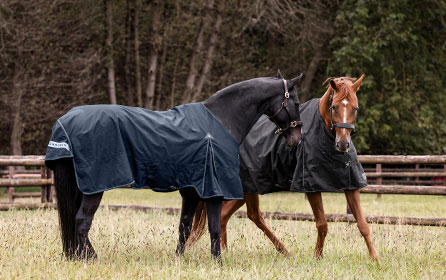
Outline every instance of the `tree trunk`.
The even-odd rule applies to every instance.
[[[201,25],[194,45],[193,52],[190,62],[189,73],[186,83],[186,91],[183,99],[183,103],[189,103],[192,97],[195,87],[195,83],[196,77],[198,73],[197,65],[197,60],[200,55],[202,47],[203,47],[204,35],[205,28],[210,25],[211,19],[209,15],[213,8],[214,0],[207,0],[203,13]]]
[[[130,106],[134,106],[135,101],[134,96],[132,85],[131,72],[130,68],[132,52],[131,45],[133,40],[134,42],[133,36],[133,32],[134,28],[133,27],[134,5],[134,0],[126,0],[126,7],[125,38],[125,44],[126,48],[125,61],[124,69],[125,73],[125,81],[127,93],[128,102],[126,103]]]
[[[320,60],[322,59],[321,52],[320,48],[317,48],[315,51],[310,63],[304,75],[304,78],[302,84],[301,91],[299,95],[300,98],[299,98],[302,103],[310,99],[311,97],[310,93],[311,87],[311,85],[319,65]]]
[[[219,8],[217,13],[217,17],[216,22],[214,26],[213,32],[211,36],[210,43],[206,58],[204,64],[201,76],[200,76],[195,92],[193,93],[192,102],[197,102],[201,99],[202,91],[204,84],[211,69],[213,61],[215,48],[216,46],[222,21],[221,9]],[[224,2],[220,0],[222,4]]]
[[[22,155],[21,137],[23,129],[22,125],[21,106],[22,97],[24,93],[24,70],[22,66],[22,58],[21,50],[17,50],[17,56],[16,63],[14,67],[14,72],[12,94],[13,98],[12,102],[13,102],[11,113],[12,113],[12,129],[10,143],[10,154],[15,155]]]
[[[158,32],[159,28],[161,4],[156,0],[154,4],[155,6],[153,12],[152,22],[151,27],[151,41],[149,47],[148,71],[147,86],[146,91],[145,108],[149,109],[153,109],[153,105],[155,89],[158,54],[159,38]]]
[[[175,94],[176,78],[176,74],[179,61],[178,57],[177,55],[175,62],[173,73],[172,83],[171,88],[170,105],[171,108],[174,107],[175,103]]]
[[[160,110],[161,104],[161,96],[164,94],[162,90],[164,78],[164,72],[167,53],[168,37],[169,36],[170,24],[169,26],[165,28],[165,30],[163,34],[163,38],[164,38],[162,51],[160,64],[159,75],[157,91],[156,98],[156,102],[155,106],[156,110]]]
[[[108,85],[110,104],[117,104],[115,85],[115,75],[113,57],[113,33],[112,0],[104,0],[106,8],[106,22],[107,36],[106,40],[107,54],[106,60],[107,66]]]
[[[136,88],[137,104],[138,108],[143,106],[141,78],[140,57],[139,48],[140,44],[139,39],[139,29],[138,24],[139,26],[138,20],[139,22],[138,15],[138,4],[137,0],[132,0],[135,1],[133,9],[134,14],[133,19],[134,37],[134,41],[135,63],[135,72]]]

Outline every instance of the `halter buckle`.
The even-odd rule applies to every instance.
[[[285,98],[288,99],[289,97],[289,93],[287,90],[285,93]]]
[[[278,128],[275,132],[275,134],[279,135],[283,132],[282,128]]]

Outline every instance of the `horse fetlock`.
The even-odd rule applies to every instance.
[[[314,251],[314,258],[318,259],[318,260],[322,258],[323,258],[323,248],[318,246],[317,245]]]
[[[89,240],[87,235],[78,234],[78,238],[77,247],[76,249],[75,256],[78,259],[85,259],[83,260],[96,259],[97,255],[90,241]]]

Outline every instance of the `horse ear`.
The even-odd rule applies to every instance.
[[[277,76],[277,78],[282,79],[284,79],[283,75],[281,74],[280,69],[278,69]]]
[[[290,80],[290,82],[289,87],[291,88],[295,86],[302,78],[303,77],[303,73],[300,74],[300,75]]]
[[[353,85],[353,89],[355,92],[359,90],[360,86],[362,83],[363,79],[365,75],[363,73],[360,78],[358,80],[357,79]]]
[[[331,79],[329,82],[331,87],[332,87],[333,90],[336,90],[337,86],[335,81],[333,80],[335,79]]]

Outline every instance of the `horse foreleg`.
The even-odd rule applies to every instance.
[[[179,239],[178,244],[176,250],[176,255],[182,255],[185,250],[185,246],[186,242],[189,237],[191,231],[193,219],[196,209],[200,199],[198,195],[195,190],[189,188],[185,189],[179,190],[182,197],[182,207],[179,228]]]
[[[255,223],[273,243],[277,251],[284,254],[288,254],[288,252],[284,245],[275,235],[265,222],[260,210],[259,201],[259,194],[245,194],[245,200],[247,204],[247,214],[249,219]]]
[[[223,202],[221,213],[221,245],[223,249],[227,249],[227,224],[232,215],[242,206],[245,204],[245,200],[230,200],[232,201],[227,201]]]
[[[360,190],[359,189],[355,190],[345,190],[345,195],[349,206],[357,222],[357,226],[361,234],[364,238],[371,258],[379,261],[379,258],[371,240],[371,236],[369,227],[367,222],[362,211],[360,204]]]
[[[207,207],[208,221],[208,228],[210,233],[211,245],[211,253],[216,259],[220,260],[221,249],[220,248],[221,213],[222,207],[222,198],[214,198],[206,200]]]
[[[96,258],[96,253],[88,237],[88,233],[90,229],[92,224],[93,218],[100,204],[103,194],[103,192],[95,194],[91,195],[82,195],[82,199],[81,204],[75,218],[75,225],[76,243],[77,243],[75,255],[79,258],[83,259]]]
[[[316,226],[318,234],[316,245],[314,253],[314,257],[319,258],[323,257],[323,251],[324,241],[328,231],[328,224],[325,217],[323,205],[322,197],[320,192],[313,193],[306,193],[311,206],[316,222]]]

